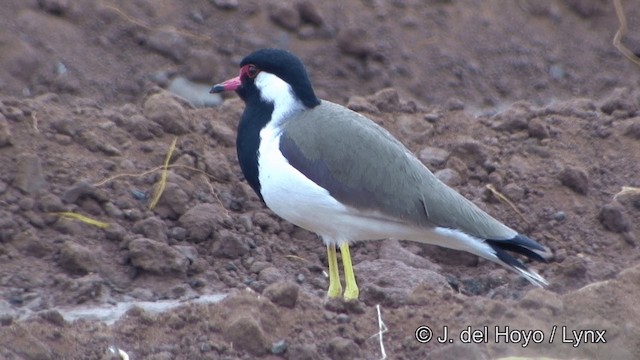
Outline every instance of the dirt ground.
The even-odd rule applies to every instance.
[[[381,342],[389,359],[494,359],[517,356],[569,359],[640,359],[640,195],[629,192],[616,196],[624,186],[640,188],[640,67],[624,57],[611,43],[619,24],[612,0],[543,1],[367,0],[356,1],[116,0],[3,0],[0,15],[0,359],[117,359],[110,349],[122,349],[133,359],[381,359]],[[530,263],[551,285],[540,290],[498,266],[469,255],[434,247],[390,240],[355,244],[352,254],[361,290],[360,302],[326,301],[326,249],[316,236],[283,221],[264,207],[243,179],[235,157],[235,128],[244,105],[233,93],[222,100],[198,89],[195,96],[178,91],[211,85],[236,75],[240,58],[261,47],[284,47],[299,55],[307,66],[318,95],[363,113],[390,130],[445,181],[500,220],[551,248],[555,256],[548,264]],[[622,0],[630,31],[621,41],[633,52],[640,53],[640,2]],[[149,209],[162,166],[175,138],[165,189],[156,207]],[[62,214],[75,213],[104,223],[91,224]],[[446,329],[450,339],[438,341]],[[380,339],[381,320],[387,328]]]

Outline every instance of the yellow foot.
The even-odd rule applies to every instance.
[[[345,283],[346,289],[345,287],[344,298],[346,300],[357,300],[359,295],[359,290],[355,279],[355,275],[353,270],[349,247],[349,243],[343,243],[340,247],[341,252],[344,271]]]
[[[327,245],[327,255],[329,267],[329,282],[328,297],[331,298],[339,297],[342,293],[342,287],[339,276],[337,257],[335,245]]]

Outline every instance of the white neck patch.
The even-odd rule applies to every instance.
[[[258,74],[255,79],[255,84],[258,89],[263,101],[274,104],[274,109],[271,121],[276,127],[293,112],[301,111],[305,109],[304,105],[295,95],[290,85],[275,75],[263,71]]]

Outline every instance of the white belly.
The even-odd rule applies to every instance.
[[[392,237],[401,237],[409,232],[415,235],[416,229],[410,229],[404,224],[387,220],[369,213],[363,213],[351,207],[345,206],[331,196],[328,191],[313,182],[292,166],[288,162],[279,149],[279,132],[268,124],[260,133],[261,139],[258,161],[261,193],[267,206],[278,215],[290,222],[298,226],[321,235],[325,241],[341,243],[347,241],[380,239]]]

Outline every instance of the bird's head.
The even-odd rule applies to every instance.
[[[238,76],[213,86],[209,92],[214,93],[220,93],[226,91],[236,91],[241,98],[246,102],[254,99],[269,102],[276,102],[278,98],[292,96],[308,108],[312,108],[321,103],[315,94],[305,68],[301,61],[294,55],[284,50],[278,49],[262,49],[254,52],[245,57],[240,64],[240,72]]]

